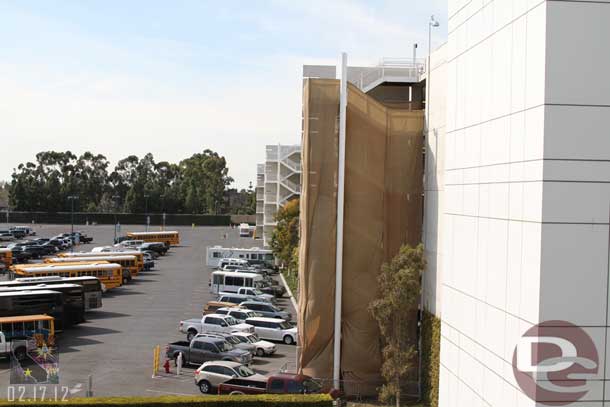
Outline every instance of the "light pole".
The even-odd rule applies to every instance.
[[[66,198],[71,202],[71,235],[72,245],[70,246],[71,252],[73,252],[74,244],[74,201],[79,199],[80,198],[76,195],[71,195]]]
[[[144,194],[145,201],[145,205],[146,227],[146,232],[150,231],[149,230],[149,222],[150,224],[148,213],[148,198],[151,196],[147,194]]]
[[[120,195],[114,195],[113,194],[112,199],[114,203],[114,238],[113,243],[116,244],[117,242],[117,219],[118,203],[120,199]]]
[[[429,23],[428,42],[428,56],[427,63],[426,94],[426,137],[428,137],[429,131],[430,105],[430,95],[431,71],[431,37],[432,27],[436,28],[440,26],[439,22],[435,20],[434,15],[431,15]]]

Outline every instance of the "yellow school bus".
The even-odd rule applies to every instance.
[[[158,232],[132,232],[127,234],[128,237],[133,240],[141,240],[145,242],[162,242],[168,245],[179,245],[180,241],[179,232],[175,231],[160,231]]]
[[[36,315],[12,316],[4,317],[0,317],[0,332],[4,335],[6,343],[10,343],[12,339],[21,339],[25,337],[38,337],[42,338],[49,343],[54,343],[55,330],[54,319],[53,317],[45,314],[38,314]]]
[[[0,263],[3,263],[7,269],[12,265],[12,253],[11,249],[5,248],[0,248]]]
[[[75,252],[59,253],[57,257],[67,258],[71,258],[75,261],[80,261],[81,258],[94,257],[102,257],[127,256],[127,255],[136,257],[138,269],[136,273],[144,269],[144,256],[142,252],[136,251],[111,251],[107,252]]]
[[[133,255],[96,256],[98,255],[92,252],[91,256],[85,257],[58,257],[46,258],[43,262],[53,264],[68,264],[86,262],[104,262],[115,263],[121,265],[123,269],[128,271],[130,276],[136,276],[143,268],[143,262],[140,264],[137,257]]]
[[[107,290],[121,286],[123,281],[123,270],[121,265],[105,262],[86,262],[69,264],[55,264],[43,263],[43,265],[37,265],[29,264],[12,266],[11,271],[15,277],[40,277],[49,276],[72,277],[90,276],[98,278]]]

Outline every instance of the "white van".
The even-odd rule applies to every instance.
[[[237,293],[241,287],[253,287],[257,286],[259,282],[262,282],[263,278],[261,275],[253,273],[247,273],[232,271],[228,271],[218,270],[211,273],[210,291],[215,294],[218,294],[222,292]]]
[[[250,237],[251,235],[251,228],[249,224],[247,223],[241,223],[239,226],[239,236],[242,237]]]

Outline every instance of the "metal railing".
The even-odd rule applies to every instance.
[[[365,71],[361,72],[359,82],[357,85],[361,90],[366,91],[370,90],[369,87],[374,84],[381,82],[417,82],[423,70],[423,65],[418,64],[404,67],[385,66],[381,66]]]
[[[292,191],[292,192],[300,194],[301,189],[300,185],[288,179],[285,179],[281,181],[283,185]]]
[[[285,159],[283,160],[282,161],[282,165],[283,164],[287,167],[296,172],[301,172],[301,167],[300,163],[295,162],[289,159]]]

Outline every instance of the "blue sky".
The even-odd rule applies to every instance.
[[[301,127],[301,65],[313,63],[336,63],[340,51],[348,52],[350,65],[374,64],[382,57],[411,57],[412,43],[419,42],[420,56],[424,56],[427,46],[427,19],[434,13],[442,25],[433,35],[433,47],[442,43],[446,37],[446,0],[360,1],[327,0],[289,1],[154,1],[0,0],[0,136],[3,146],[0,156],[0,179],[9,180],[12,169],[22,162],[33,159],[37,151],[52,149],[81,153],[88,150],[105,154],[112,162],[131,154],[143,155],[150,150],[158,160],[178,161],[208,147],[226,156],[237,187],[243,187],[255,179],[255,164],[264,159],[264,144],[299,143]]]

